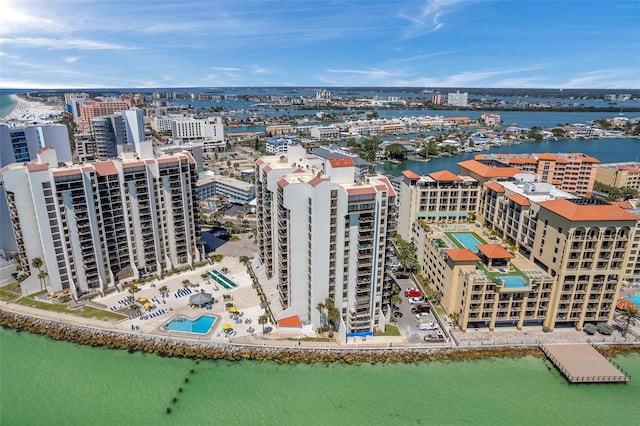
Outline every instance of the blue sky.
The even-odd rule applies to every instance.
[[[539,87],[548,88],[640,88],[640,0],[577,1],[545,0],[526,1],[444,0],[303,0],[293,1],[259,0],[174,1],[154,0],[17,0],[2,0],[0,7],[0,88],[178,87],[293,86]]]

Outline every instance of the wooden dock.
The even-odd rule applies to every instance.
[[[592,345],[586,344],[539,344],[539,347],[549,359],[566,377],[572,383],[625,383],[630,380],[630,376],[602,355],[592,346]]]

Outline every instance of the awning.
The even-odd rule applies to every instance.
[[[457,215],[457,213],[449,213],[449,217],[456,217]]]
[[[425,218],[426,216],[426,214],[424,213],[418,213],[417,217],[420,218]]]
[[[461,217],[467,217],[467,213],[459,213],[458,216]]]
[[[433,213],[430,213],[426,216],[430,218],[434,218],[437,216]]]
[[[206,304],[211,303],[213,298],[211,294],[207,293],[204,293],[200,292],[202,293],[197,293],[191,296],[190,295],[189,302],[191,304],[201,306]]]
[[[444,218],[447,217],[447,213],[440,213],[439,216],[440,218]]]

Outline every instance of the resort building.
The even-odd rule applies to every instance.
[[[87,126],[91,124],[94,118],[113,114],[117,111],[129,110],[132,106],[130,100],[126,99],[120,100],[121,99],[101,100],[97,99],[89,102],[84,102],[79,105],[79,118],[77,121],[77,125],[80,130],[85,131],[84,126]]]
[[[277,155],[286,154],[289,144],[300,144],[301,142],[298,138],[286,137],[267,137],[265,146],[266,152],[270,154]]]
[[[391,285],[385,269],[393,223],[396,195],[387,177],[377,175],[358,179],[355,172],[355,162],[350,158],[336,158],[325,161],[314,155],[308,155],[302,146],[290,145],[286,156],[263,157],[256,162],[257,239],[258,259],[269,279],[275,281],[277,292],[271,304],[278,320],[297,316],[303,324],[311,324],[314,329],[327,323],[326,315],[316,308],[330,297],[340,313],[337,330],[342,341],[349,336],[371,334],[377,328],[383,329],[390,314]]]
[[[502,122],[501,120],[501,116],[498,114],[486,113],[482,113],[481,116],[480,120],[485,126],[494,127],[500,126]]]
[[[331,139],[336,138],[340,136],[340,128],[336,126],[331,125],[327,126],[314,126],[310,128],[310,137],[317,139]]]
[[[295,131],[292,125],[288,124],[283,125],[272,125],[266,126],[265,131],[265,135],[273,137],[287,135],[291,134],[295,134]]]
[[[397,231],[404,240],[411,240],[412,225],[418,221],[423,221],[427,223],[444,222],[453,222],[475,220],[480,190],[479,182],[470,176],[459,176],[445,170],[431,173],[426,176],[421,176],[407,169],[403,174],[400,193],[400,204]]]
[[[592,193],[599,161],[592,157],[579,153],[558,153],[554,154],[544,153],[542,154],[480,154],[475,157],[476,161],[493,160],[518,169],[524,173],[535,173],[540,177],[540,181],[550,183],[565,191],[588,197]]]
[[[145,135],[143,110],[135,108],[130,110],[116,112],[112,115],[97,117],[92,120],[92,131],[94,142],[94,157],[90,160],[105,160],[117,157],[123,152],[135,152],[137,144],[145,140]],[[85,150],[85,159],[86,155],[87,150]]]
[[[170,132],[172,129],[171,125],[173,118],[168,116],[154,116],[149,119],[150,123],[150,126],[154,131],[162,133],[163,132]]]
[[[21,283],[23,295],[39,291],[48,282],[52,292],[67,291],[74,299],[91,292],[103,293],[124,279],[136,279],[145,273],[153,273],[160,277],[178,267],[193,264],[199,260],[195,215],[195,163],[188,152],[156,158],[144,156],[151,148],[138,151],[139,160],[133,153],[122,154],[121,158],[93,163],[75,164],[61,162],[55,149],[45,148],[38,152],[37,160],[29,163],[14,163],[0,169],[0,179],[11,214],[10,223],[18,244],[18,259],[22,273],[29,277]],[[42,270],[48,274],[47,279],[39,279],[40,271],[33,269],[32,260],[38,256],[43,262]]]
[[[482,217],[488,229],[476,224],[448,223],[443,220],[433,225],[422,219],[409,220],[412,241],[416,244],[418,261],[422,272],[442,296],[442,305],[448,315],[456,319],[462,330],[470,328],[512,326],[539,325],[550,331],[557,327],[573,327],[579,330],[587,323],[612,322],[615,305],[624,276],[632,276],[637,268],[637,249],[640,239],[639,216],[618,206],[594,199],[582,198],[559,189],[549,183],[539,182],[536,174],[516,174],[511,178],[485,182],[478,208],[478,216]],[[400,205],[399,232],[406,232],[403,211],[405,202],[411,203],[403,182]]]
[[[15,163],[25,163],[36,159],[39,150],[49,147],[54,148],[58,154],[59,161],[72,161],[72,154],[69,141],[69,136],[67,126],[60,124],[48,124],[11,127],[0,123],[0,167]],[[9,258],[16,253],[17,245],[11,225],[9,211],[4,193],[4,187],[0,185],[0,257]]]
[[[596,172],[595,180],[604,184],[618,188],[625,187],[629,187],[640,191],[640,163],[636,162],[625,162],[621,163],[610,163],[598,165]]]

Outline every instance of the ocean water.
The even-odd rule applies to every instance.
[[[640,354],[621,356],[615,359],[633,378],[626,384],[570,385],[559,372],[539,358],[493,359],[474,361],[360,365],[281,365],[270,362],[196,361],[88,347],[0,328],[0,425],[78,425],[82,424],[105,425],[130,423],[140,425],[197,425],[214,424],[237,425],[396,425],[415,424],[534,425],[637,424],[637,404],[640,399]],[[166,406],[172,407],[172,413],[166,414]]]
[[[15,100],[11,99],[10,94],[2,93],[0,93],[0,117],[2,117],[10,112],[13,108],[15,104]]]
[[[468,153],[448,157],[434,158],[427,162],[411,161],[407,160],[397,164],[387,163],[378,167],[382,171],[397,177],[403,171],[408,169],[422,175],[441,170],[448,170],[454,173],[459,173],[458,162],[472,159],[477,155],[483,153],[515,153],[519,154],[530,153],[582,153],[595,157],[602,163],[633,161],[640,161],[640,138],[621,138],[619,139],[591,139],[587,140],[571,139],[564,139],[556,141],[543,141],[496,147],[487,151]]]

